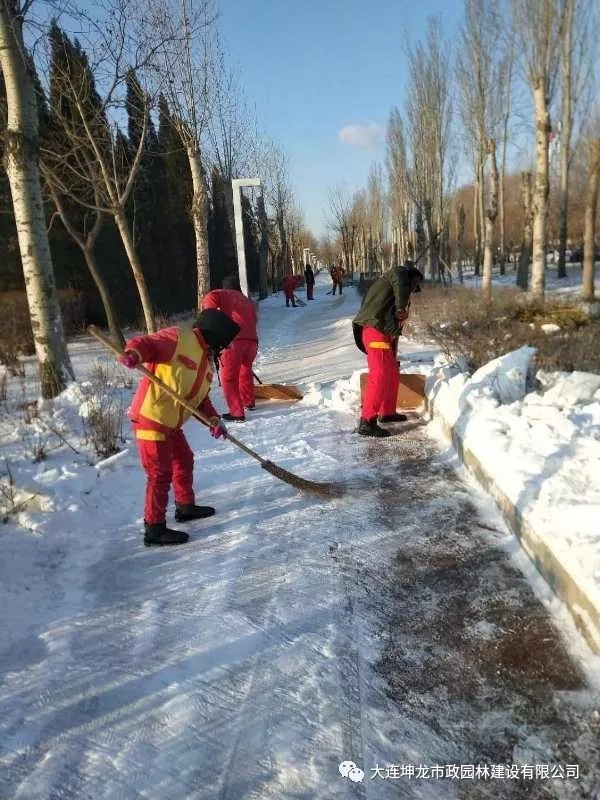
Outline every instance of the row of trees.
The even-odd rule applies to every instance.
[[[307,233],[291,192],[285,156],[279,147],[261,137],[220,48],[213,2],[108,0],[97,3],[94,15],[75,13],[43,23],[38,14],[35,58],[27,44],[32,1],[3,0],[0,6],[0,134],[4,151],[4,172],[0,170],[0,290],[26,289],[44,396],[54,396],[72,376],[57,299],[56,283],[81,290],[86,297],[87,321],[107,322],[114,337],[121,338],[121,322],[137,322],[141,311],[147,331],[155,330],[158,315],[198,307],[204,294],[237,266],[231,180],[236,177],[260,175],[264,191],[257,197],[243,197],[247,263],[251,288],[265,290],[267,274],[273,288],[301,257],[303,248],[315,242]],[[68,32],[69,27],[87,31],[83,40]]]
[[[410,257],[417,257],[431,279],[443,279],[452,265],[471,260],[481,277],[485,299],[490,300],[492,265],[497,261],[503,271],[510,256],[519,257],[517,284],[538,299],[544,296],[546,256],[549,242],[558,249],[558,275],[565,277],[567,245],[585,245],[584,296],[593,299],[594,235],[598,193],[600,108],[597,94],[595,45],[599,31],[598,6],[591,0],[464,0],[464,18],[454,52],[443,36],[441,21],[432,18],[425,41],[407,45],[409,71],[405,105],[391,110],[388,124],[386,166],[374,165],[366,188],[350,197],[342,187],[330,191],[330,218],[337,245],[349,268],[372,269]],[[456,191],[456,164],[465,159],[472,165],[473,183]],[[511,161],[533,164],[525,170],[508,169]]]

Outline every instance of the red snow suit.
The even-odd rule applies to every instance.
[[[203,299],[202,308],[215,308],[224,312],[240,326],[241,330],[229,346],[220,353],[220,376],[223,392],[230,414],[237,417],[243,417],[245,408],[253,407],[255,400],[254,391],[253,364],[258,350],[257,317],[255,304],[240,291],[233,289],[217,289],[208,293]]]
[[[397,337],[393,337],[383,333],[372,327],[363,327],[362,332],[362,341],[366,351],[369,374],[363,401],[361,417],[370,421],[378,416],[386,416],[393,415],[396,411],[396,403],[399,384],[399,371],[396,359]]]
[[[285,275],[282,281],[282,288],[284,292],[286,304],[289,305],[290,300],[295,307],[294,293],[299,284],[300,280],[298,276],[290,275]]]
[[[135,433],[141,463],[147,477],[144,513],[144,521],[149,524],[163,523],[165,519],[169,490],[172,482],[176,504],[194,504],[193,477],[193,454],[180,427],[191,416],[189,412],[144,376],[134,396],[128,413]],[[216,417],[217,413],[209,398],[212,375],[208,358],[208,347],[198,329],[170,327],[149,335],[134,337],[126,343],[125,349],[135,351],[147,368],[208,417]]]

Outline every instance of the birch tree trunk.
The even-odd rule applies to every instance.
[[[45,220],[39,168],[38,114],[34,89],[29,70],[24,58],[26,51],[23,38],[20,2],[3,0],[0,4],[0,64],[4,78],[7,106],[7,123],[4,162],[10,186],[36,355],[38,363],[42,397],[51,398],[60,393],[74,376],[68,353],[56,288]]]
[[[85,245],[82,250],[89,271],[100,295],[107,321],[107,325],[113,340],[123,346],[125,342],[109,292],[108,287],[101,274],[96,259],[93,246]]]
[[[104,310],[108,327],[114,341],[124,345],[125,341],[119,325],[117,316],[108,287],[97,264],[94,251],[95,245],[105,217],[102,212],[96,210],[94,223],[91,229],[86,233],[80,235],[72,224],[65,207],[57,191],[53,186],[49,174],[45,173],[49,190],[58,213],[65,229],[83,253],[89,271],[99,293]]]
[[[464,203],[459,205],[457,216],[457,268],[459,281],[462,285],[463,282],[463,265],[465,245],[464,247],[466,214],[465,212]]]
[[[549,183],[549,163],[548,150],[550,126],[547,100],[544,81],[540,79],[534,82],[533,89],[535,108],[536,132],[536,171],[533,206],[532,273],[531,288],[532,298],[539,300],[544,300],[545,284],[545,273]]]
[[[489,138],[487,142],[490,181],[488,201],[486,209],[483,270],[482,287],[483,300],[487,304],[491,304],[492,294],[493,237],[494,231],[494,225],[498,210],[498,171],[496,159],[496,146],[494,138]]]
[[[259,255],[259,299],[265,299],[268,295],[267,271],[268,253],[268,223],[265,206],[264,197],[260,194],[257,201],[257,212],[259,223],[260,234]]]
[[[529,269],[532,247],[532,177],[530,172],[523,172],[521,175],[521,188],[524,216],[524,226],[519,261],[516,278],[516,285],[522,290],[527,291],[528,287]]]
[[[480,258],[480,250],[479,211],[479,190],[478,183],[476,178],[473,189],[473,256],[474,274],[479,276]]]
[[[486,213],[485,204],[485,193],[484,162],[485,158],[483,150],[484,142],[482,137],[480,147],[481,151],[478,156],[478,168],[477,181],[478,201],[477,206],[479,219],[478,220],[478,227],[477,258],[475,275],[479,275],[479,271],[482,265],[485,236],[485,218]]]
[[[438,248],[437,239],[432,217],[432,206],[430,200],[428,199],[423,202],[423,215],[425,227],[427,251],[426,256],[427,270],[427,274],[432,281],[437,281],[439,276],[438,263]]]
[[[500,274],[505,276],[506,268],[506,256],[505,233],[505,167],[501,166],[499,174],[498,193],[499,215],[499,229],[500,227],[499,241]],[[502,150],[501,164],[504,164],[505,158],[505,147],[503,143]]]
[[[506,216],[505,187],[508,137],[508,124],[510,117],[510,92],[506,111],[503,118],[503,127],[501,157],[501,164],[499,178],[499,203],[500,253],[501,267],[500,271],[503,276],[506,270]]]
[[[210,279],[208,233],[208,192],[205,173],[201,162],[199,146],[193,141],[187,144],[186,149],[192,178],[193,192],[191,214],[195,236],[196,250],[197,280],[197,306],[200,310],[204,296],[210,291]]]
[[[590,143],[591,155],[590,173],[588,184],[584,221],[584,236],[583,279],[582,299],[587,302],[591,302],[595,299],[594,276],[595,254],[596,249],[595,242],[595,226],[600,184],[600,138],[596,138]]]
[[[285,228],[285,223],[283,210],[281,209],[277,212],[276,221],[279,240],[279,273],[281,277],[289,273],[290,265],[288,255],[288,246]]]
[[[557,277],[562,278],[566,277],[566,256],[568,213],[568,201],[570,162],[570,147],[572,123],[572,48],[574,8],[575,0],[566,0],[565,14],[563,20],[564,27],[561,45],[562,88],[561,117],[559,213],[559,235]]]
[[[134,243],[129,223],[123,209],[119,208],[113,215],[118,229],[130,264],[135,282],[137,286],[144,315],[147,331],[151,333],[156,331],[153,311],[149,293],[137,252]]]
[[[499,173],[498,201],[499,205],[499,226],[500,272],[503,276],[506,271],[507,254],[506,237],[506,212],[505,191],[509,126],[511,118],[512,94],[514,60],[514,41],[511,40],[502,62],[500,73],[504,86],[501,115],[502,125],[502,135],[501,157]]]

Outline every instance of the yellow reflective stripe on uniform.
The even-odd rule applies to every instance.
[[[390,343],[379,341],[375,341],[369,343],[368,347],[374,349],[391,349],[391,347]]]
[[[148,429],[137,429],[135,433],[137,439],[148,441],[166,441],[166,435],[161,432]]]

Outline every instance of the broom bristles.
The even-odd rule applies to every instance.
[[[314,493],[322,496],[335,497],[339,497],[343,495],[345,490],[341,485],[332,483],[325,483],[308,480],[288,471],[277,465],[269,461],[265,460],[262,464],[263,469],[276,477],[300,490]]]

